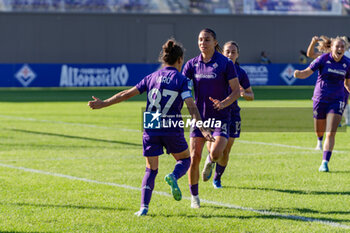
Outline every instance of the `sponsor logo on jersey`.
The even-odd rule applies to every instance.
[[[345,75],[346,73],[346,71],[337,69],[328,68],[327,72],[328,70],[328,72],[337,74],[341,75]]]
[[[30,67],[29,65],[25,64],[24,64],[19,71],[15,74],[15,78],[24,86],[26,87],[36,78],[36,74],[34,72]]]
[[[216,74],[214,73],[210,73],[206,74],[197,74],[193,75],[196,77],[194,78],[201,79],[214,79],[216,78]]]

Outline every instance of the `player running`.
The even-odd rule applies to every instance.
[[[323,54],[323,53],[327,53],[331,52],[331,39],[326,36],[323,35],[319,37],[315,36],[313,37],[308,47],[307,52],[307,56],[314,59]],[[318,122],[315,122],[315,129],[318,140],[317,139],[317,144],[315,148],[317,150],[323,150],[322,145],[323,138],[325,130],[324,125],[321,123],[320,125],[316,124]],[[349,92],[345,89],[345,92],[344,101],[346,105],[343,113],[345,117],[346,124],[348,125],[350,121],[350,106],[346,103],[348,103]],[[341,37],[346,43],[346,48],[349,47],[349,42],[347,38],[343,37]],[[316,47],[318,51],[318,52],[315,51],[315,47]],[[316,44],[318,44],[317,48],[316,45]]]
[[[229,135],[228,129],[228,125],[230,117],[230,108],[228,108],[233,102],[239,98],[239,84],[234,66],[231,61],[216,50],[220,50],[214,30],[209,29],[202,29],[198,37],[198,44],[201,54],[187,62],[182,73],[193,81],[196,104],[203,120],[214,119],[220,122],[220,127],[213,128],[213,136],[216,138],[215,143],[212,143],[210,150],[211,152],[204,166],[203,178],[206,182],[212,171],[212,162],[216,162],[223,156],[223,152],[226,147]],[[198,128],[191,128],[190,139],[191,157],[192,161],[189,170],[189,183],[191,194],[191,208],[200,208],[200,202],[198,194],[199,168],[203,148],[206,140],[203,137]],[[228,86],[233,90],[230,94],[228,91]]]
[[[223,155],[216,163],[215,174],[214,173],[213,183],[214,189],[222,188],[221,182],[221,178],[223,174],[228,163],[230,151],[235,139],[240,137],[241,127],[241,122],[240,109],[238,105],[238,101],[236,101],[230,106],[231,110],[231,118],[229,124],[229,135],[228,142],[224,150]],[[250,101],[254,100],[254,94],[252,89],[250,83],[249,79],[246,73],[240,66],[237,60],[239,56],[239,48],[238,44],[234,41],[229,41],[224,44],[223,49],[223,55],[231,59],[235,66],[237,73],[240,86],[240,94],[245,100]],[[209,142],[207,143],[208,151],[210,152],[211,143]],[[231,89],[228,90],[231,92]]]
[[[313,110],[316,129],[326,131],[326,136],[323,154],[323,160],[319,170],[321,172],[329,172],[328,163],[331,157],[335,142],[335,137],[338,126],[341,120],[345,105],[344,98],[346,95],[345,87],[349,92],[350,88],[350,60],[344,57],[346,43],[342,38],[338,37],[331,40],[331,53],[326,53],[320,56],[311,63],[309,67],[303,70],[296,70],[294,73],[294,77],[304,79],[310,76],[314,71],[318,70],[318,76],[314,90],[313,101]]]
[[[131,89],[123,91],[103,101],[95,97],[87,104],[93,109],[97,109],[110,106],[121,102],[146,91],[148,96],[147,101],[146,113],[151,115],[152,118],[150,122],[159,123],[159,119],[166,120],[182,120],[181,111],[184,101],[187,105],[190,115],[197,121],[202,120],[192,97],[191,90],[192,86],[191,81],[184,76],[179,72],[183,64],[183,48],[174,40],[170,38],[162,47],[162,52],[160,58],[163,68],[147,76]],[[163,147],[165,147],[167,153],[172,155],[177,161],[173,172],[165,176],[165,181],[170,185],[173,198],[178,201],[182,199],[182,195],[177,183],[178,179],[185,175],[191,163],[190,154],[187,143],[184,137],[184,129],[178,125],[170,128],[155,127],[149,129],[145,127],[143,135],[143,154],[146,160],[146,170],[142,181],[141,198],[141,209],[134,214],[138,216],[143,216],[147,215],[151,198],[155,183],[155,179],[158,172],[159,155],[163,154]],[[215,140],[211,135],[210,131],[200,128],[201,135],[207,140]]]

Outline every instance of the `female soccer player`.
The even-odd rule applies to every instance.
[[[321,37],[315,36],[313,37],[308,47],[307,52],[307,56],[313,59],[314,59],[323,54],[323,53],[327,53],[331,52],[331,38],[322,35]],[[317,150],[323,150],[322,145],[323,138],[325,130],[324,126],[321,122],[321,124],[316,124],[319,122],[315,122],[315,130],[318,140],[317,139],[317,144],[315,148]],[[350,112],[350,108],[348,104],[348,99],[349,93],[345,88],[345,92],[344,101],[346,104],[345,109],[343,113],[345,117],[346,123],[347,124],[349,124],[350,120],[350,114],[347,112]],[[345,41],[346,49],[349,47],[349,43],[346,37],[340,37]],[[318,52],[315,52],[315,49],[317,42],[318,44],[317,48]]]
[[[163,64],[163,68],[147,76],[134,87],[128,90],[123,91],[103,101],[95,97],[87,104],[93,109],[97,109],[109,106],[121,102],[146,91],[148,95],[147,104],[147,112],[152,116],[151,123],[155,120],[182,120],[180,116],[183,102],[185,102],[192,117],[197,121],[202,120],[191,94],[191,82],[179,72],[183,64],[183,49],[175,40],[170,39],[163,45],[160,59]],[[190,165],[190,155],[186,141],[184,137],[184,130],[178,126],[170,128],[145,128],[143,135],[143,154],[146,160],[146,171],[142,182],[141,201],[141,209],[134,215],[141,216],[147,215],[155,180],[158,170],[158,161],[159,155],[163,154],[163,147],[165,147],[168,154],[172,154],[177,161],[173,172],[165,176],[165,180],[170,186],[174,199],[178,201],[183,197],[177,183],[178,179],[185,175]],[[215,140],[211,135],[210,131],[200,128],[200,132],[205,139],[210,140]],[[177,118],[171,119],[173,115]]]
[[[236,101],[230,106],[231,110],[231,118],[229,124],[229,137],[228,142],[221,158],[217,161],[213,183],[214,188],[222,188],[221,181],[221,177],[223,174],[228,163],[230,151],[235,139],[240,136],[241,126],[240,108],[239,107],[237,101]],[[254,94],[249,81],[248,77],[246,73],[239,65],[237,61],[239,54],[239,48],[238,44],[234,41],[229,41],[224,44],[223,49],[223,55],[231,59],[235,66],[237,73],[240,86],[240,95],[246,100],[250,101],[254,100]],[[208,151],[210,151],[211,142],[206,143],[208,147]]]
[[[318,76],[313,97],[313,110],[316,128],[317,130],[322,129],[326,129],[326,136],[323,154],[323,161],[318,171],[325,172],[329,172],[328,163],[331,157],[333,148],[335,143],[335,135],[342,116],[345,105],[344,98],[346,94],[345,89],[350,90],[350,60],[344,57],[346,43],[342,38],[338,37],[331,40],[331,53],[326,53],[320,56],[311,63],[309,67],[303,70],[296,70],[294,73],[294,77],[304,79],[310,76],[314,71],[318,70]]]
[[[202,175],[205,182],[211,174],[213,162],[217,162],[223,155],[223,152],[227,144],[228,134],[228,128],[230,110],[229,106],[239,98],[239,84],[234,66],[231,61],[216,50],[220,50],[216,37],[216,33],[210,29],[202,29],[198,37],[198,44],[201,54],[187,62],[182,73],[193,81],[196,104],[199,110],[203,120],[214,119],[220,122],[222,126],[213,128],[213,135],[216,143],[212,143],[210,150],[211,154],[207,158]],[[191,208],[200,208],[200,202],[198,194],[199,166],[201,160],[201,156],[205,140],[198,129],[194,127],[195,128],[191,128],[190,139],[191,163],[189,170],[189,185],[192,196],[191,201]],[[231,87],[232,91],[230,95],[227,87]]]

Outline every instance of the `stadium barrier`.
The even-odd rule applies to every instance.
[[[0,71],[1,75],[0,82],[0,87],[87,87],[110,86],[132,86],[138,83],[144,77],[150,73],[160,68],[160,64],[0,64]],[[270,64],[266,65],[256,64],[241,64],[242,68],[246,71],[253,86],[262,85],[314,85],[316,81],[316,71],[311,77],[303,80],[293,78],[294,69],[304,69],[307,65],[291,64]]]

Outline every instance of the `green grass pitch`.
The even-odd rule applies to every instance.
[[[289,126],[283,115],[276,113],[277,118],[265,120],[271,127],[280,124],[283,130],[254,130],[255,126],[264,124],[258,110],[277,107],[293,113],[294,109],[311,109],[312,87],[289,88],[285,87],[255,87],[256,98],[254,102],[240,101],[241,110],[254,108],[255,113],[243,118],[243,128],[250,123],[254,126],[242,132],[241,138],[237,139],[231,151],[229,164],[222,179],[223,189],[215,190],[210,182],[199,182],[199,191],[203,206],[199,209],[191,209],[187,175],[178,181],[184,198],[179,202],[173,200],[163,177],[173,169],[175,161],[170,155],[162,155],[154,192],[150,205],[149,216],[140,218],[134,216],[140,205],[140,188],[145,166],[142,150],[141,116],[145,101],[144,95],[123,103],[99,110],[90,110],[87,104],[92,95],[103,98],[111,96],[117,89],[110,88],[60,89],[56,88],[40,89],[0,89],[0,232],[280,232],[350,232],[350,133],[343,127],[336,137],[336,147],[329,165],[330,173],[318,173],[322,153],[313,149],[317,140],[311,128],[303,130],[300,125],[305,123],[298,120]],[[305,122],[312,122],[312,115],[305,114]],[[204,162],[202,158],[201,169]]]

